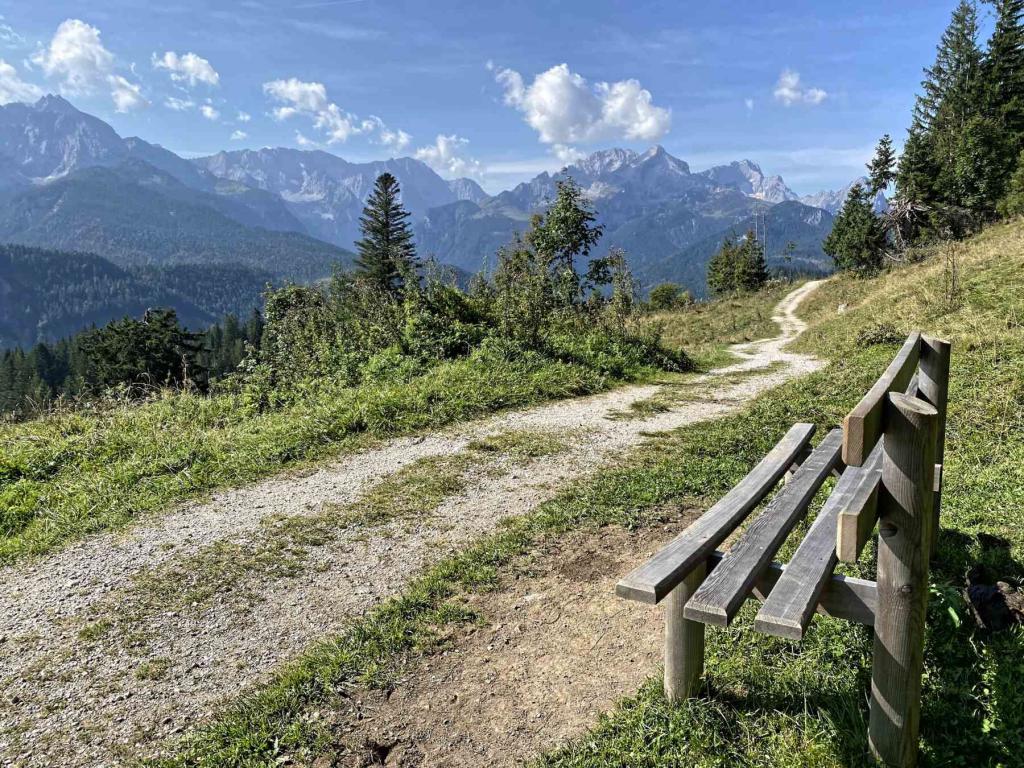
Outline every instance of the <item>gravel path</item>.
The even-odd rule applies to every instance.
[[[493,528],[505,516],[525,513],[554,495],[559,487],[593,470],[654,432],[709,419],[736,409],[758,393],[818,367],[818,361],[783,349],[805,326],[793,313],[802,298],[818,285],[813,281],[790,293],[776,308],[780,337],[734,346],[740,362],[693,379],[695,399],[648,418],[613,419],[608,417],[660,392],[660,385],[626,387],[592,397],[563,401],[525,411],[502,414],[418,438],[404,438],[344,459],[305,476],[290,474],[220,494],[119,533],[93,537],[39,561],[0,569],[0,766],[116,766],[135,756],[155,754],[166,737],[187,731],[226,699],[263,680],[282,663],[300,654],[312,641],[333,632],[380,601],[397,594],[420,569]],[[315,514],[325,504],[350,504],[375,482],[420,459],[460,452],[474,439],[512,430],[543,430],[570,440],[566,451],[500,470],[473,474],[468,489],[418,518],[341,531],[331,543],[313,550],[305,567],[294,577],[257,584],[244,607],[229,599],[190,611],[174,611],[146,616],[145,625],[84,639],[81,633],[104,606],[114,604],[146,569],[192,555],[219,542],[245,542],[258,534],[265,518]],[[729,383],[725,374],[766,369]]]

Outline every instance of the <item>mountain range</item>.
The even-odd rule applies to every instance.
[[[492,197],[470,178],[445,180],[423,162],[408,157],[354,164],[328,152],[277,148],[233,151],[187,159],[137,137],[123,138],[104,121],[82,112],[60,96],[45,96],[35,103],[0,105],[0,242],[96,254],[121,270],[165,270],[176,265],[230,267],[207,279],[240,278],[241,269],[261,279],[312,281],[329,275],[335,264],[350,265],[362,208],[377,176],[386,170],[399,178],[404,206],[411,212],[419,251],[469,273],[493,266],[495,251],[528,227],[531,216],[553,200],[560,180],[571,176],[585,189],[605,229],[600,247],[622,246],[642,286],[673,279],[702,294],[705,263],[726,235],[755,227],[766,235],[769,262],[822,272],[830,266],[819,246],[845,191],[800,198],[778,176],[765,174],[755,162],[743,160],[697,172],[659,146],[641,153],[617,148],[596,152],[552,174],[545,173]]]

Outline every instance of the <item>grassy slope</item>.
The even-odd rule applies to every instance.
[[[728,363],[731,357],[726,350],[726,345],[775,336],[779,332],[771,317],[775,306],[795,285],[784,283],[762,292],[726,298],[717,301],[697,303],[681,311],[655,313],[649,317],[650,321],[662,325],[664,342],[670,346],[684,348],[702,369]]]
[[[615,383],[610,378],[583,366],[536,358],[526,362],[471,359],[443,363],[407,382],[366,383],[356,388],[327,387],[282,410],[256,414],[235,396],[206,397],[174,393],[141,406],[128,405],[97,412],[69,411],[22,424],[0,425],[0,564],[47,551],[88,533],[116,529],[144,515],[210,490],[255,480],[285,468],[365,445],[368,439],[434,427],[503,408],[527,406],[538,401],[595,392]]]
[[[1022,765],[1020,736],[1024,729],[1024,632],[1019,628],[992,634],[977,630],[958,591],[969,568],[980,568],[988,582],[1024,578],[1024,224],[993,227],[961,249],[962,295],[947,296],[948,275],[941,252],[923,264],[872,280],[845,278],[830,281],[808,300],[802,312],[813,324],[798,346],[832,361],[826,370],[763,396],[745,416],[725,420],[716,431],[688,437],[693,446],[676,453],[679,472],[690,472],[700,444],[720,458],[723,479],[736,479],[739,468],[730,469],[730,446],[741,447],[735,438],[746,435],[763,451],[766,432],[774,435],[793,420],[810,418],[823,427],[834,425],[896,350],[893,346],[864,346],[855,342],[859,333],[887,322],[903,333],[917,327],[954,341],[942,532],[929,609],[922,729],[923,765],[1001,766]],[[541,760],[546,766],[665,765],[837,766],[866,764],[866,691],[870,673],[871,638],[867,630],[819,617],[802,646],[749,632],[754,607],[749,606],[733,629],[708,632],[707,684],[702,697],[675,709],[665,703],[656,679],[603,720],[593,732]],[[859,570],[871,576],[869,554]]]

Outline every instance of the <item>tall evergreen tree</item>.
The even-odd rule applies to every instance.
[[[736,277],[740,248],[732,236],[726,236],[720,247],[710,260],[707,267],[706,280],[710,293],[715,296],[722,296],[737,291]]]
[[[883,193],[896,178],[896,157],[891,138],[889,134],[884,134],[876,146],[875,154],[872,160],[867,166],[870,184],[870,191],[873,196],[882,190]]]
[[[994,31],[989,41],[984,70],[992,110],[1001,120],[1008,134],[1014,152],[1019,151],[1024,141],[1024,0],[993,0],[996,16]]]
[[[759,289],[767,282],[769,274],[763,244],[757,237],[755,232],[752,228],[747,233],[739,249],[736,265],[735,283],[738,291],[755,291]]]
[[[825,253],[832,257],[839,270],[873,271],[881,266],[886,242],[885,233],[881,223],[874,213],[871,194],[859,184],[855,184],[851,189],[842,209],[834,222],[833,229],[823,242],[822,247]]]
[[[375,284],[382,290],[394,295],[401,295],[406,280],[414,280],[417,263],[412,234],[408,221],[409,213],[403,207],[400,200],[400,187],[397,180],[392,174],[385,172],[376,179],[374,190],[367,202],[360,221],[363,238],[356,243],[357,252],[356,267],[357,276]]]

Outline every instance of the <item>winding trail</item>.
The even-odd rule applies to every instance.
[[[611,418],[664,391],[664,385],[633,386],[518,412],[505,413],[419,437],[395,440],[305,474],[288,473],[247,487],[218,493],[207,503],[186,505],[161,517],[146,519],[124,532],[94,536],[35,562],[0,568],[0,756],[2,766],[107,766],[158,753],[167,738],[188,731],[225,701],[263,680],[283,663],[296,657],[313,641],[337,631],[380,601],[398,594],[422,568],[489,531],[504,517],[525,513],[552,497],[560,487],[598,468],[654,433],[709,419],[736,410],[759,393],[819,367],[818,360],[783,349],[806,327],[794,313],[800,301],[819,284],[810,281],[786,296],[776,307],[777,337],[733,346],[739,362],[690,379],[692,397],[650,417]],[[285,578],[253,580],[241,605],[236,595],[191,609],[150,613],[132,625],[115,624],[116,631],[89,633],[109,610],[124,600],[154,568],[185,561],[215,546],[250,542],[266,530],[265,520],[315,515],[327,505],[351,504],[379,481],[423,458],[458,454],[475,439],[514,430],[535,430],[556,434],[569,443],[563,452],[517,464],[501,464],[470,473],[468,486],[418,517],[341,530],[331,542],[312,548],[304,568]]]

